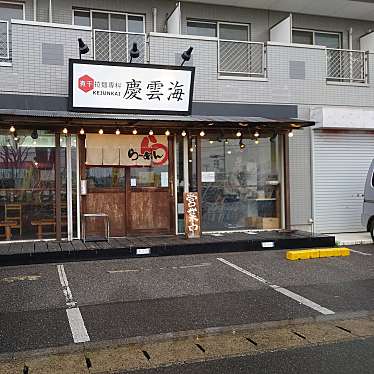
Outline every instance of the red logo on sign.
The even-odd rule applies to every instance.
[[[168,148],[164,145],[160,143],[157,142],[157,138],[153,135],[149,135],[149,136],[144,137],[141,143],[141,153],[143,154],[147,152],[153,155],[153,161],[152,159],[153,164],[160,165],[165,164],[168,159]],[[162,151],[160,155],[158,152],[155,152],[159,150],[163,150]]]
[[[87,75],[83,75],[85,76],[80,77],[78,81],[78,87],[83,91],[87,93],[87,92],[91,91],[94,87],[94,79]]]

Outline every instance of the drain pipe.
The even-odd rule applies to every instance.
[[[157,33],[157,9],[155,6],[152,10],[153,18],[153,32]]]

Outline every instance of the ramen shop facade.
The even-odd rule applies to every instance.
[[[105,236],[108,224],[110,237],[150,235],[151,236],[184,234],[184,206],[183,197],[185,192],[199,192],[200,221],[202,232],[217,232],[237,230],[276,230],[289,228],[288,145],[293,132],[311,124],[297,119],[292,107],[288,116],[284,111],[277,116],[275,107],[264,105],[244,114],[242,107],[235,115],[235,106],[203,105],[193,102],[194,68],[157,65],[126,64],[75,60],[69,60],[69,103],[66,111],[11,110],[1,112],[0,150],[0,201],[1,207],[0,228],[3,240],[79,239],[83,236],[95,238]]]

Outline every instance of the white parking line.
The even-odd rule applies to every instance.
[[[366,253],[359,251],[351,249],[350,250],[350,251],[356,253],[366,256],[372,256],[372,254],[368,253]]]
[[[221,262],[237,270],[244,274],[245,274],[268,286],[278,292],[308,307],[317,311],[322,314],[327,315],[336,314],[331,310],[326,308],[308,299],[289,290],[279,286],[272,284],[263,278],[256,275],[222,258],[216,258]]]
[[[76,305],[77,304],[73,299],[72,293],[70,288],[68,282],[64,267],[63,265],[57,265],[57,269],[60,281],[62,286],[66,301],[67,308],[66,310],[68,319],[74,342],[75,343],[81,343],[91,341],[89,336],[86,328],[80,310]]]

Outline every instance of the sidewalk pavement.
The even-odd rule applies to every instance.
[[[331,234],[336,237],[335,238],[337,245],[353,245],[368,244],[372,244],[373,242],[370,233],[366,232],[357,232],[355,233],[341,233]]]

